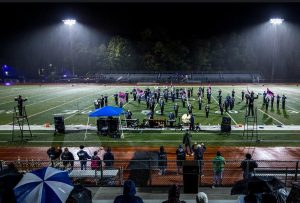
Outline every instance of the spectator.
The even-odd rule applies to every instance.
[[[257,198],[255,194],[251,193],[247,195],[244,197],[244,203],[257,203]]]
[[[208,203],[208,199],[207,195],[203,192],[199,192],[196,196],[196,202],[199,203]]]
[[[178,149],[176,151],[176,155],[177,163],[176,161],[177,169],[177,174],[179,174],[183,171],[182,170],[183,161],[187,159],[186,158],[185,152],[181,144],[180,144]]]
[[[99,151],[98,149],[98,154],[97,155],[99,156],[100,160],[102,160],[101,164],[102,162],[102,166],[104,166],[105,165],[103,161],[104,154],[107,152],[105,151],[103,146],[100,146]]]
[[[202,145],[198,144],[196,149],[194,151],[194,160],[199,161],[200,171],[201,176],[204,176],[203,171],[204,164],[203,159],[204,153],[206,150],[206,145],[205,147],[204,143],[200,144]]]
[[[167,153],[165,151],[163,146],[160,146],[160,151],[158,153],[158,163],[159,171],[159,175],[164,175],[166,173],[167,163]]]
[[[64,171],[65,170],[68,168],[71,168],[69,169],[73,170],[74,162],[74,158],[73,154],[69,151],[67,147],[65,149],[64,147],[64,151],[61,155],[61,159],[63,164]]]
[[[51,147],[47,150],[47,153],[50,160],[50,163],[51,167],[58,167],[59,163],[59,158],[62,152],[61,148],[59,147],[58,146],[56,150],[54,146],[53,146]]]
[[[23,177],[23,174],[19,173],[17,168],[15,167],[14,163],[9,163],[7,166],[7,168],[2,170],[0,173],[0,202],[7,203],[14,203],[17,201],[16,200],[13,189]]]
[[[275,196],[276,195],[266,193],[264,194],[262,194],[262,202],[265,203],[274,203],[278,202]]]
[[[168,196],[168,200],[161,202],[164,203],[187,203],[184,201],[180,201],[180,189],[178,185],[173,184],[169,190]]]
[[[81,169],[81,170],[85,170],[87,169],[86,164],[87,166],[87,159],[91,159],[91,158],[86,151],[83,150],[84,146],[82,145],[81,144],[80,149],[77,153],[78,156],[80,161]]]
[[[213,160],[213,173],[214,171],[213,183],[212,188],[213,188],[218,185],[222,185],[222,183],[224,167],[226,163],[225,158],[221,156],[221,152],[219,151],[218,151],[215,158]]]
[[[190,134],[188,129],[186,129],[186,131],[183,137],[183,144],[185,144],[185,151],[187,155],[193,155],[191,144],[191,134]]]
[[[114,156],[112,152],[111,153],[111,149],[112,148],[108,147],[105,154],[104,153],[103,160],[105,164],[105,167],[109,168],[113,167],[114,161]]]
[[[250,178],[254,176],[254,169],[258,167],[258,165],[252,158],[251,154],[247,153],[246,155],[246,159],[242,161],[240,167],[242,168],[243,172],[243,178],[245,179]]]
[[[99,158],[97,154],[99,153],[96,151],[94,151],[94,154],[91,158],[91,169],[94,170],[99,170],[102,165],[101,166],[101,161],[100,156]]]
[[[139,196],[135,196],[136,192],[136,190],[135,183],[131,180],[129,179],[124,182],[123,191],[123,195],[121,195],[117,196],[114,200],[114,203],[143,203],[143,201]]]

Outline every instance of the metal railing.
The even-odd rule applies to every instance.
[[[173,160],[169,160],[163,163],[157,160],[150,159],[148,160],[115,160],[112,166],[107,166],[101,161],[96,169],[91,166],[91,160],[87,160],[86,165],[86,170],[81,170],[82,161],[77,160],[69,162],[58,160],[49,161],[33,160],[20,160],[0,161],[0,165],[4,170],[8,163],[14,163],[19,172],[24,173],[32,171],[43,167],[50,166],[67,171],[74,182],[79,182],[86,185],[117,186],[123,185],[124,180],[129,178],[135,181],[137,186],[141,186],[145,187],[150,186],[167,186],[173,184],[183,185],[183,178],[182,167],[177,166],[177,161]],[[299,161],[278,161],[256,160],[258,167],[252,170],[255,176],[274,176],[283,181],[286,186],[291,186],[292,182],[297,181],[299,172]],[[241,167],[241,160],[226,160],[226,164],[224,165],[222,186],[231,186],[237,181],[243,179],[243,171]],[[199,176],[199,186],[211,186],[213,183],[214,172],[213,161],[196,161],[197,165],[199,168],[198,178]]]

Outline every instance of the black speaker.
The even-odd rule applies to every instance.
[[[118,123],[119,123],[118,119],[113,119],[109,121],[109,131],[112,132],[116,132],[118,129]]]
[[[103,127],[107,126],[107,124],[106,119],[100,118],[101,119],[97,119],[97,131],[100,132]]]
[[[197,161],[184,161],[183,164],[183,177],[184,193],[191,193],[195,194],[198,193],[199,172],[199,166]]]
[[[222,119],[221,128],[221,132],[230,132],[231,130],[231,118],[227,117],[223,117]]]
[[[65,129],[64,120],[63,116],[54,116],[54,119],[55,131],[59,133],[63,133],[63,134],[65,133]]]
[[[229,117],[223,117],[222,120],[222,125],[231,125],[231,118]]]

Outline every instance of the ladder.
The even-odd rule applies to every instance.
[[[248,114],[249,110],[247,106],[246,110],[245,115],[244,129],[243,133],[243,137],[246,136],[247,140],[250,139],[252,140],[255,135],[256,139],[256,142],[260,142],[259,138],[258,140],[258,135],[257,118],[257,106],[254,111],[254,115],[250,115],[250,113],[248,117]]]
[[[18,107],[14,107],[13,118],[13,124],[12,137],[12,141],[14,141],[15,134],[16,132],[15,128],[19,128],[20,133],[21,141],[24,141],[24,125],[27,125],[28,127],[29,135],[30,133],[30,138],[32,138],[32,133],[31,131],[29,122],[26,111],[25,106],[22,107],[22,111],[20,114]]]

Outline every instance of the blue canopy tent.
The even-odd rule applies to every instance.
[[[105,106],[105,107],[98,109],[97,109],[89,114],[88,117],[109,117],[118,116],[119,118],[119,122],[121,123],[120,119],[120,115],[125,112],[124,111],[123,108],[116,107],[110,106]],[[122,130],[121,138],[124,138],[122,126],[121,124],[121,132]],[[86,132],[84,140],[85,138],[86,140],[87,129],[86,127]],[[89,120],[88,118],[88,122],[89,124]]]
[[[105,106],[105,107],[98,109],[97,109],[89,114],[89,117],[97,117],[114,116],[120,116],[123,112],[124,111],[123,108],[116,107],[110,106]]]

